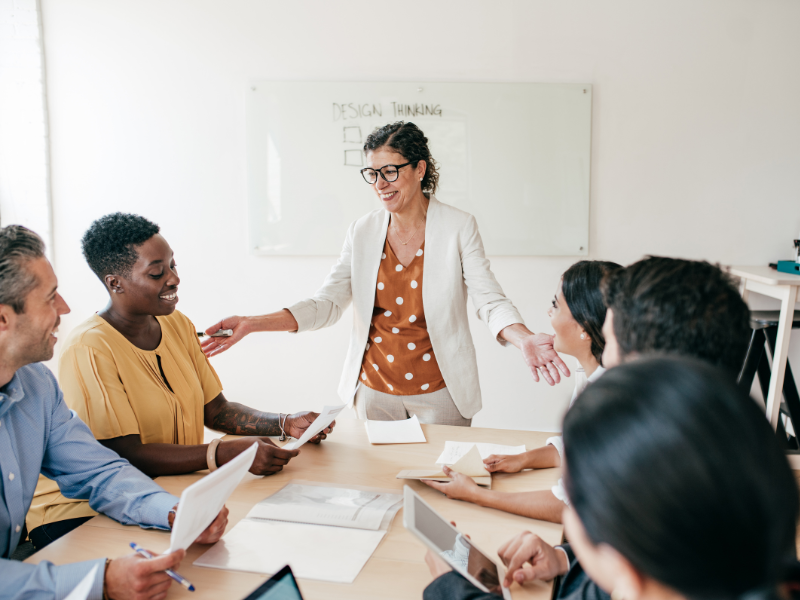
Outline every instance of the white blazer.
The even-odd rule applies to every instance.
[[[444,380],[450,394],[463,417],[471,419],[481,408],[481,395],[475,351],[469,327],[466,303],[469,295],[480,319],[487,324],[493,336],[502,344],[507,343],[497,336],[507,326],[523,322],[520,314],[503,292],[490,269],[475,219],[472,215],[440,202],[431,196],[427,214],[422,294],[429,337]],[[312,298],[300,302],[288,308],[298,322],[298,333],[327,327],[336,323],[352,301],[354,315],[351,337],[338,392],[343,402],[352,403],[366,346],[374,307],[378,270],[386,238],[390,215],[388,211],[377,209],[360,218],[349,227],[340,257],[321,287]]]

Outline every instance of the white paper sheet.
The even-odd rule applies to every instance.
[[[375,444],[423,443],[427,442],[416,415],[409,419],[394,421],[375,421],[369,420],[365,421],[365,426],[370,443]]]
[[[188,548],[194,541],[214,520],[231,494],[251,467],[257,451],[257,443],[254,442],[249,448],[221,467],[185,489],[181,495],[171,535],[171,542],[169,552]]]
[[[273,574],[288,563],[296,577],[340,583],[352,583],[387,532],[282,522],[244,519],[226,534],[222,539],[193,563],[197,566],[269,574]]]
[[[276,493],[255,505],[247,515],[246,519],[265,519],[341,527],[376,530],[380,528],[383,518],[388,511],[402,502],[403,495],[343,488],[293,484],[289,484]]]
[[[334,421],[336,417],[347,405],[344,404],[336,406],[325,406],[323,410],[311,425],[306,430],[300,438],[283,446],[283,448],[290,450],[296,449],[300,447],[328,426]]]
[[[477,446],[482,460],[493,454],[500,454],[513,455],[520,454],[526,451],[525,445],[517,446],[509,446],[487,443],[481,443],[446,441],[444,449],[441,455],[437,459],[435,464],[444,464],[451,465],[455,463],[465,455],[473,446]]]
[[[94,584],[98,567],[96,564],[70,593],[64,600],[86,600],[88,597]]]

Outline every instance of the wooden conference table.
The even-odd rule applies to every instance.
[[[520,517],[448,498],[419,482],[397,480],[395,476],[400,470],[414,468],[435,468],[434,463],[447,440],[485,442],[509,445],[525,445],[529,449],[542,446],[551,434],[525,431],[422,425],[427,440],[426,444],[370,445],[362,421],[342,419],[338,421],[333,434],[319,446],[306,445],[281,473],[268,477],[247,476],[234,492],[227,504],[230,511],[228,530],[246,515],[252,506],[293,480],[343,483],[402,491],[403,484],[409,484],[446,518],[457,522],[458,528],[469,534],[480,548],[493,555],[504,542],[523,530],[533,531],[551,545],[560,544],[563,526]],[[388,533],[352,585],[300,579],[300,587],[306,600],[327,599],[419,599],[432,578],[424,561],[425,547],[402,526],[402,509],[395,518]],[[162,552],[169,548],[169,533],[123,525],[99,515],[29,558],[27,562],[50,561],[58,565],[102,557],[116,558],[130,553],[129,543],[133,541],[155,552]],[[181,565],[180,573],[195,585],[196,591],[191,593],[174,583],[167,598],[190,598],[194,600],[243,598],[265,579],[265,575],[196,567],[192,564],[209,546],[192,545]],[[500,491],[549,490],[558,480],[560,469],[546,469],[515,474],[494,474],[492,489]],[[514,584],[511,591],[515,599],[550,600],[552,583],[533,583],[524,587]],[[161,477],[155,481],[178,497],[183,489],[203,476],[206,471],[188,475]],[[282,540],[264,540],[265,544],[280,546]]]

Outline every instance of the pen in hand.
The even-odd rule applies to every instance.
[[[229,337],[233,335],[233,329],[221,329],[216,332],[210,335],[203,332],[197,332],[197,337],[203,337],[207,336],[212,337]]]
[[[165,573],[189,591],[195,591],[195,587],[187,580],[179,574],[168,568]],[[148,551],[142,548],[135,543],[131,542],[130,546],[136,553],[145,558],[151,559],[155,556]]]

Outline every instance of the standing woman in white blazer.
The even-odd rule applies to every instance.
[[[475,351],[468,323],[467,296],[500,344],[510,343],[520,349],[536,381],[542,376],[551,386],[560,381],[559,371],[568,376],[569,370],[554,350],[552,336],[530,332],[512,302],[503,293],[489,266],[474,216],[438,201],[434,198],[439,176],[422,130],[412,123],[397,122],[375,130],[367,139],[364,147],[368,166],[360,173],[373,188],[382,206],[351,224],[338,262],[314,296],[273,314],[248,317],[231,316],[205,330],[211,334],[223,325],[234,332],[230,338],[207,338],[202,347],[208,357],[226,350],[249,333],[259,331],[308,332],[335,324],[352,301],[354,318],[351,337],[338,392],[344,403],[354,402],[360,419],[397,420],[417,415],[421,422],[468,426],[482,405]]]

